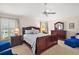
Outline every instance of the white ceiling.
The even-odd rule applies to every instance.
[[[37,17],[41,17],[42,12],[44,7],[44,4],[42,3],[3,3],[1,4],[0,2],[0,13],[6,13],[16,15],[22,15],[27,16],[31,16],[34,17],[32,16]],[[79,4],[77,3],[68,3],[70,4],[66,3],[50,3],[52,4],[48,4],[48,8],[53,11],[56,12],[56,15],[52,15],[54,16],[50,15],[51,16],[54,18],[65,16],[79,16]]]
[[[0,12],[3,13],[13,14],[18,15],[26,15],[24,16],[31,15],[38,14],[38,13],[40,10],[41,5],[40,4],[36,4],[35,2],[35,4],[33,3],[29,4],[31,3],[27,4],[29,3],[23,4],[25,3],[20,3],[14,4],[16,3],[12,4],[11,3],[9,4],[0,4]]]

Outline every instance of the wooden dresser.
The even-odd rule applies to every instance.
[[[66,31],[62,30],[51,30],[51,35],[56,35],[59,40],[64,40],[66,37]]]

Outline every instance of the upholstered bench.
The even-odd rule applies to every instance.
[[[11,49],[7,49],[5,50],[0,52],[0,55],[15,55],[13,54]]]
[[[10,42],[6,42],[2,41],[0,43],[0,52],[9,48],[10,48]]]
[[[79,47],[79,39],[75,38],[75,36],[72,36],[72,37],[64,40],[64,44],[65,44],[73,48]]]
[[[0,41],[0,55],[16,55],[18,54],[13,54],[11,48],[10,42]]]

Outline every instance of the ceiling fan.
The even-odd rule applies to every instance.
[[[49,11],[48,7],[47,9],[47,3],[44,3],[45,8],[43,12],[44,15],[47,16],[50,14],[56,14],[56,12],[53,12]]]

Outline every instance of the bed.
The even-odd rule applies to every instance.
[[[26,43],[32,50],[33,54],[40,54],[47,49],[52,46],[56,45],[58,40],[56,36],[57,35],[51,35],[38,32],[41,30],[40,29],[36,27],[31,26],[29,27],[23,27],[22,31],[23,29],[23,39],[25,43],[26,41]],[[33,31],[31,32],[37,31],[37,32],[28,34],[31,29]]]

